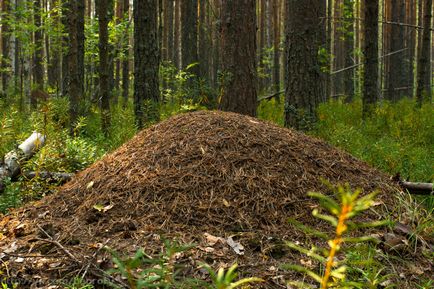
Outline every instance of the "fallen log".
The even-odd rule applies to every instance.
[[[433,184],[431,183],[419,183],[403,181],[400,183],[402,187],[402,188],[407,189],[409,193],[413,194],[422,195],[434,195],[433,192]]]
[[[74,175],[75,174],[70,173],[56,172],[41,171],[39,172],[27,172],[23,173],[23,176],[28,179],[32,179],[37,177],[42,179],[60,183],[65,183],[71,180]]]
[[[27,139],[15,149],[7,153],[4,157],[2,162],[0,162],[0,194],[4,191],[5,187],[4,182],[7,178],[13,178],[17,177],[20,173],[22,165],[32,157],[40,148],[44,146],[46,137],[38,132],[33,132],[31,136]]]

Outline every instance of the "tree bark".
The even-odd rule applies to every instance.
[[[321,99],[321,89],[319,84],[321,80],[319,67],[318,52],[320,43],[319,36],[322,22],[319,16],[319,2],[315,0],[297,1],[299,0],[288,0],[286,25],[288,29],[287,42],[287,69],[285,101],[285,126],[300,129],[309,129],[315,118],[315,111],[318,104]]]
[[[129,92],[130,75],[129,77],[130,70],[129,72],[129,32],[128,26],[124,32],[128,36],[126,37],[123,49],[124,49],[124,58],[122,62],[122,91],[123,101],[123,105],[125,108],[128,102]],[[123,16],[125,21],[129,21],[129,0],[123,0]]]
[[[39,133],[34,132],[31,136],[24,141],[18,148],[6,154],[3,159],[3,162],[0,162],[0,193],[2,193],[4,189],[4,182],[6,178],[13,178],[19,175],[22,166],[24,162],[28,160],[44,145],[45,141],[45,136]]]
[[[256,32],[256,25],[255,4],[255,0],[223,0],[222,4],[221,21],[222,26],[221,35],[222,67],[222,90],[220,106],[222,110],[235,112],[252,116],[256,116],[257,101],[256,84]]]
[[[354,4],[353,0],[344,0],[343,6],[344,10],[344,25],[345,29],[344,44],[344,50],[343,48],[345,68],[354,65],[354,8]],[[346,102],[352,102],[354,95],[354,80],[355,76],[353,70],[348,70],[343,74],[344,78],[344,93],[346,97]]]
[[[159,120],[158,104],[159,100],[159,76],[158,78],[159,64],[158,29],[157,12],[156,0],[134,0],[134,7],[134,61],[134,104],[135,108],[136,124],[138,128],[142,128],[145,122]]]
[[[108,136],[109,132],[110,124],[110,97],[109,74],[110,67],[109,59],[108,26],[112,13],[112,0],[96,0],[96,12],[98,16],[99,26],[99,85],[100,89],[99,90],[101,102],[101,120],[102,130],[104,135]]]
[[[197,28],[197,19],[198,14],[197,10],[198,0],[181,0],[181,27],[182,25],[181,33],[182,41],[181,39],[182,51],[182,68],[185,69],[189,65],[198,62],[198,52],[197,41],[198,37]],[[195,75],[198,75],[198,67],[197,65],[189,71]]]
[[[41,12],[41,0],[34,0],[34,22],[36,29],[34,36],[35,49],[34,56],[34,66],[33,75],[35,83],[35,88],[33,89],[37,91],[44,89],[44,70],[43,61],[44,43],[42,27]],[[35,95],[32,92],[30,99],[30,103],[32,108],[37,108],[37,98],[31,96]]]
[[[379,60],[378,55],[378,37],[379,31],[378,26],[379,8],[379,4],[378,0],[365,0],[365,4],[364,17],[365,21],[364,34],[364,45],[363,49],[364,59],[364,73],[363,78],[364,82],[363,91],[363,114],[365,118],[369,114],[379,98],[378,96],[379,92],[378,81],[378,64]]]
[[[1,39],[2,47],[1,45],[2,50],[1,65],[2,70],[1,74],[2,82],[2,88],[5,93],[7,89],[10,76],[10,61],[9,56],[10,40],[8,20],[9,15],[10,7],[9,1],[3,0],[1,4],[2,19],[1,24]]]
[[[432,84],[431,59],[431,38],[432,8],[432,0],[424,0],[424,27],[422,37],[422,41],[419,56],[417,70],[417,86],[416,93],[417,101],[420,106],[424,100],[431,102],[432,96],[432,89],[431,82]]]

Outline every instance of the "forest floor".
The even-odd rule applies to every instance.
[[[80,173],[56,193],[12,211],[0,223],[0,245],[1,271],[9,276],[9,283],[20,282],[38,283],[42,286],[79,277],[85,280],[107,280],[122,286],[126,281],[106,272],[114,266],[113,252],[121,256],[131,256],[143,247],[148,260],[160,260],[180,269],[178,275],[204,279],[210,278],[200,265],[207,263],[214,269],[227,268],[234,263],[238,264],[241,277],[254,276],[265,279],[260,288],[285,288],[288,280],[303,280],[306,276],[282,268],[284,264],[301,264],[309,268],[321,270],[321,264],[291,250],[284,242],[291,241],[309,247],[323,245],[327,242],[303,226],[311,226],[318,232],[331,233],[332,229],[326,223],[312,218],[311,210],[319,207],[317,202],[305,195],[310,191],[331,194],[324,180],[334,184],[351,184],[352,189],[361,188],[364,194],[379,190],[376,205],[357,219],[362,222],[388,220],[400,225],[359,231],[351,234],[375,237],[378,242],[352,245],[345,257],[351,276],[377,288],[391,288],[395,284],[404,288],[418,288],[416,284],[430,284],[433,271],[432,249],[433,243],[433,229],[422,211],[415,208],[403,208],[402,203],[408,197],[390,177],[365,163],[321,140],[250,117],[220,112],[194,112],[175,116],[144,130],[119,148]],[[161,251],[172,249],[177,253],[161,257]],[[177,246],[193,244],[189,249],[176,251]]]

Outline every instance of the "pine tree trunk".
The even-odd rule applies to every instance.
[[[41,10],[41,0],[34,0],[34,22],[36,29],[34,36],[35,49],[34,56],[34,67],[33,74],[35,85],[35,90],[44,90],[44,69],[43,62],[44,42],[42,29]],[[30,99],[30,104],[32,108],[37,108],[37,99],[32,92]]]
[[[185,69],[189,65],[198,62],[198,56],[197,41],[198,37],[197,30],[197,10],[198,0],[181,0],[181,27],[182,25],[181,33],[182,41],[181,39],[182,51],[182,68]],[[189,71],[195,75],[198,75],[198,69],[197,65]]]
[[[2,47],[1,45],[2,52],[2,56],[1,67],[2,71],[1,73],[2,85],[3,93],[7,91],[10,75],[10,60],[9,56],[10,40],[8,20],[10,7],[9,2],[4,0],[1,3],[2,20],[1,23],[1,39]]]
[[[378,81],[378,65],[379,61],[378,48],[378,39],[379,29],[378,25],[379,11],[379,5],[378,0],[365,0],[365,6],[364,17],[365,21],[364,34],[364,45],[363,49],[364,59],[364,74],[363,78],[364,82],[363,93],[363,113],[365,117],[370,113],[373,107],[379,98],[378,96],[379,92]]]
[[[124,32],[127,36],[125,38],[125,43],[123,43],[124,54],[125,57],[122,62],[122,89],[123,107],[127,107],[126,106],[128,102],[129,92],[130,75],[129,77],[130,70],[129,72],[129,31],[128,27],[127,27]],[[123,0],[123,13],[124,20],[129,20],[129,0]]]
[[[431,59],[431,43],[432,45],[431,38],[432,8],[432,0],[425,0],[424,5],[424,15],[422,39],[418,62],[417,84],[416,97],[420,106],[424,100],[431,102],[432,96],[432,89],[431,82],[432,84]]]
[[[346,68],[354,65],[354,11],[354,4],[352,0],[344,0],[344,16],[345,34],[344,47],[343,52],[345,56],[345,62],[344,67]],[[355,75],[353,69],[348,69],[343,73],[344,83],[344,90],[347,102],[352,101],[354,96],[354,81]]]
[[[315,0],[304,1],[294,0],[289,0],[287,10],[288,41],[287,56],[288,67],[285,98],[285,126],[300,129],[307,129],[311,127],[311,123],[315,120],[315,112],[317,105],[321,99],[321,89],[319,84],[321,81],[318,56],[321,21],[319,14],[319,2]]]
[[[248,115],[255,116],[257,105],[256,80],[256,27],[255,0],[222,0],[221,25],[222,25],[221,36],[222,68],[223,81],[222,79],[222,92],[220,105],[220,109],[227,111],[231,111]]]
[[[67,56],[67,69],[68,67],[67,76],[68,74],[67,83],[67,92],[69,96],[70,102],[70,133],[72,134],[78,118],[79,114],[79,104],[81,96],[80,83],[79,69],[78,58],[79,44],[78,35],[78,15],[77,11],[78,7],[78,2],[73,0],[69,0],[67,8],[68,10],[67,14],[68,28],[68,42],[69,44]]]
[[[60,84],[59,81],[61,65],[61,49],[60,44],[57,39],[58,35],[53,36],[49,37],[50,49],[51,54],[50,59],[48,62],[47,76],[48,78],[48,85],[53,88],[58,88],[55,90],[58,90]],[[59,0],[50,0],[50,7],[54,25],[59,26],[60,18],[58,11],[59,7]]]
[[[108,24],[110,20],[110,16],[112,9],[112,5],[111,0],[96,0],[96,12],[98,16],[99,26],[99,90],[101,102],[101,120],[102,130],[106,137],[109,133],[110,123],[110,87],[109,83],[110,71],[109,54],[108,31]]]
[[[174,38],[174,46],[172,58],[172,61],[177,68],[181,70],[180,55],[181,48],[180,41],[180,31],[181,23],[180,25],[181,19],[180,20],[181,8],[181,0],[175,0],[175,13]]]
[[[208,73],[209,67],[209,61],[208,50],[207,39],[206,26],[205,28],[206,23],[205,18],[206,20],[206,6],[207,0],[199,0],[199,40],[198,38],[199,46],[199,68],[200,72],[199,76],[204,80],[208,81],[209,79]]]
[[[275,91],[279,91],[280,89],[280,33],[280,20],[279,13],[280,1],[278,0],[273,0],[273,38],[274,40],[273,45],[274,49],[273,60],[273,90]],[[279,102],[280,98],[280,95],[276,98]]]
[[[157,8],[156,1],[152,0],[134,0],[134,65],[134,101],[136,121],[138,128],[143,128],[144,122],[151,121],[155,121],[159,119],[158,109],[159,95],[159,81],[158,77],[159,63],[158,31]]]

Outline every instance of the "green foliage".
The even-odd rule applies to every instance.
[[[4,183],[6,187],[5,191],[1,194],[0,195],[0,214],[2,214],[6,213],[9,208],[17,207],[22,204],[21,184],[19,183],[12,183],[9,178]]]
[[[317,199],[321,205],[321,209],[314,209],[312,213],[314,217],[327,222],[335,228],[335,237],[327,241],[329,249],[321,248],[315,246],[310,249],[306,249],[292,242],[287,242],[289,247],[306,255],[316,263],[324,264],[324,268],[321,273],[313,271],[309,268],[298,265],[286,265],[285,267],[299,272],[308,276],[318,283],[319,283],[322,289],[331,288],[361,288],[361,283],[353,282],[348,282],[346,277],[348,267],[345,261],[338,260],[336,256],[344,243],[349,242],[359,243],[373,239],[369,237],[362,237],[354,238],[344,237],[344,234],[350,229],[349,224],[351,219],[373,206],[376,192],[371,193],[364,196],[360,196],[362,190],[357,190],[353,191],[348,184],[344,186],[333,186],[327,183],[326,184],[333,193],[333,198],[320,193],[310,192],[309,196]],[[314,229],[295,223],[300,228],[309,233],[313,232],[323,238],[325,236]],[[315,288],[303,282],[294,281],[290,281],[289,284],[302,288]],[[372,226],[384,225],[384,223],[374,222]],[[358,228],[357,224],[351,223],[353,228]],[[321,213],[324,209],[328,214]]]
[[[211,277],[212,283],[211,287],[208,286],[208,288],[219,289],[232,289],[240,287],[252,283],[261,282],[265,281],[262,279],[253,277],[240,279],[242,280],[235,281],[238,275],[236,271],[238,265],[234,264],[225,272],[223,268],[220,268],[216,273],[209,265],[204,265],[204,268],[207,270]]]
[[[319,119],[316,129],[313,133],[338,146],[348,151],[355,156],[386,172],[393,174],[400,172],[403,178],[412,180],[429,182],[433,181],[432,165],[434,161],[434,156],[431,151],[434,146],[434,117],[432,104],[426,104],[418,109],[416,101],[405,99],[395,104],[385,102],[381,103],[370,118],[364,121],[362,117],[362,105],[360,99],[349,104],[339,100],[329,102],[320,106],[318,113]]]
[[[140,248],[133,257],[123,258],[116,253],[112,252],[115,268],[108,271],[109,275],[121,275],[126,281],[129,288],[137,289],[146,288],[199,288],[200,281],[186,278],[180,274],[180,267],[176,260],[177,256],[191,248],[191,246],[181,246],[175,242],[165,241],[164,249],[160,256],[154,258],[148,255]],[[108,282],[114,288],[120,288],[116,283]]]

